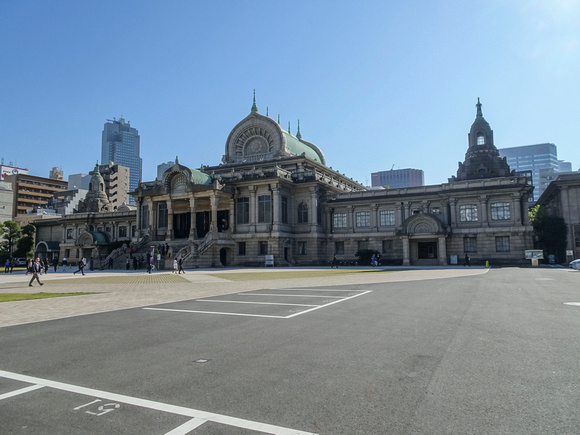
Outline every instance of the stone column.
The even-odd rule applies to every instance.
[[[378,205],[376,204],[370,204],[370,228],[373,229],[378,232],[379,230],[379,220],[377,215],[378,211]]]
[[[135,221],[136,227],[136,233],[135,235],[137,239],[140,238],[141,234],[141,216],[142,198],[139,198],[137,202],[136,215],[136,223]],[[133,235],[130,228],[129,227],[129,231],[128,235],[132,240],[133,236]]]
[[[280,193],[278,184],[274,184],[271,186],[273,194],[272,198],[273,226],[273,231],[279,231],[280,217]]]
[[[489,227],[488,210],[487,206],[488,196],[486,195],[482,195],[480,196],[479,196],[481,215],[481,219],[480,226],[483,227]]]
[[[458,228],[457,215],[457,201],[455,198],[451,198],[449,202],[450,206],[450,215],[451,213],[450,220],[451,227]]]
[[[311,231],[316,231],[316,228],[318,224],[318,207],[317,200],[316,189],[312,187],[310,190],[311,200],[311,210],[310,219]]]
[[[214,192],[210,197],[211,212],[210,231],[214,233],[217,232],[217,217],[219,198]]]
[[[446,245],[446,241],[445,236],[439,236],[438,239],[438,249],[439,265],[448,265],[447,258]]]
[[[166,201],[167,209],[167,227],[165,240],[168,241],[173,240],[173,207],[173,203],[170,199]]]
[[[195,197],[191,197],[190,200],[190,227],[189,240],[193,241],[196,237],[197,239],[196,226]]]
[[[235,221],[236,223],[235,216],[235,201],[232,197],[229,202],[229,208],[230,212],[229,215],[229,229],[231,232],[235,232]]]
[[[515,225],[519,226],[522,222],[521,214],[521,199],[519,191],[518,193],[513,193],[512,196],[512,207],[514,211],[513,221]]]
[[[403,247],[403,266],[409,266],[410,264],[410,257],[409,240],[408,236],[404,236],[402,237]]]
[[[347,211],[347,227],[349,231],[350,232],[354,232],[355,222],[354,224],[353,215],[353,211],[354,207],[349,205],[349,206],[346,207]]]
[[[404,220],[402,212],[403,214],[403,207],[402,203],[398,203],[396,206],[395,217],[395,227],[399,229],[402,228],[402,227]]]
[[[250,228],[250,232],[256,232],[257,212],[256,186],[249,186],[250,196],[249,210]]]

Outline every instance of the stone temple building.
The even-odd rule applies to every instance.
[[[446,184],[383,190],[368,190],[362,185],[328,166],[321,148],[302,138],[299,126],[295,136],[282,129],[278,122],[259,113],[255,100],[250,113],[235,126],[228,135],[221,164],[194,169],[183,165],[177,159],[160,180],[141,182],[133,193],[137,207],[134,243],[169,246],[166,265],[179,256],[185,257],[186,267],[245,265],[263,265],[267,256],[272,256],[276,266],[327,264],[334,257],[343,262],[355,262],[357,252],[367,249],[379,252],[383,264],[424,265],[444,265],[463,261],[466,253],[473,263],[511,264],[524,262],[524,249],[532,249],[532,229],[528,221],[527,204],[533,188],[525,177],[514,176],[494,145],[493,132],[484,117],[478,99],[476,116],[468,136],[468,149],[455,175]]]

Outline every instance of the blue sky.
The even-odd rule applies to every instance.
[[[243,0],[237,1],[21,1],[0,1],[0,156],[35,175],[46,176],[54,165],[62,168],[65,176],[92,170],[100,155],[101,134],[105,120],[124,116],[140,133],[144,181],[154,180],[157,165],[179,156],[180,163],[191,167],[220,164],[227,137],[235,125],[250,113],[254,88],[260,113],[280,118],[282,127],[295,133],[298,118],[303,139],[317,144],[324,152],[328,165],[367,185],[372,172],[407,167],[425,170],[425,184],[440,184],[456,173],[458,161],[464,161],[469,129],[475,117],[477,97],[481,98],[484,116],[494,131],[495,145],[499,148],[549,142],[557,144],[559,159],[571,161],[575,171],[579,166],[578,104],[580,100],[580,0],[498,1],[280,1]]]

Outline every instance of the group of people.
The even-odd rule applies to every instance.
[[[12,273],[14,268],[16,264],[16,260],[13,258],[11,259],[7,259],[5,263],[5,273]]]
[[[173,273],[177,273],[180,274],[183,272],[185,275],[185,272],[183,268],[183,264],[184,260],[182,256],[179,260],[176,258],[174,259],[173,264]]]

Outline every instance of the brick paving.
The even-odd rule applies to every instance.
[[[0,293],[26,293],[53,292],[58,293],[97,292],[85,295],[0,303],[0,327],[4,327],[102,312],[141,307],[224,294],[267,288],[311,287],[337,285],[354,285],[432,279],[447,279],[455,277],[476,275],[486,273],[489,269],[477,267],[468,268],[452,267],[414,268],[393,268],[393,273],[359,273],[317,277],[301,277],[300,272],[304,270],[328,270],[328,268],[240,269],[205,269],[187,270],[185,274],[178,275],[164,271],[148,274],[142,271],[101,271],[87,272],[85,276],[76,276],[69,272],[55,272],[39,277],[46,284],[41,287],[35,282],[32,287],[27,286],[31,275],[26,276],[23,271],[10,274],[0,274]],[[228,281],[227,273],[265,273],[280,272],[296,272],[296,277],[281,279],[265,279],[242,281]],[[350,268],[354,271],[360,269]]]

